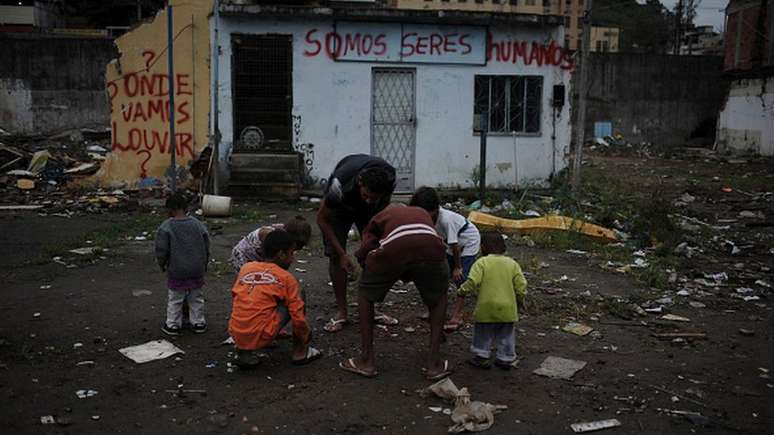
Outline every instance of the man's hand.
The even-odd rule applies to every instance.
[[[346,255],[340,255],[338,260],[338,264],[340,268],[344,269],[347,273],[351,273],[354,271],[355,267],[354,263],[351,257],[350,256],[345,254]]]
[[[464,277],[463,272],[461,267],[455,267],[452,272],[453,281],[457,284],[461,284],[464,280]]]

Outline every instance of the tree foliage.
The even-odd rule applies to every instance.
[[[594,25],[617,27],[621,29],[621,35],[619,45],[621,51],[633,52],[666,53],[669,49],[673,38],[674,20],[672,13],[668,10],[657,0],[646,0],[644,4],[640,4],[635,0],[594,0],[592,16]]]

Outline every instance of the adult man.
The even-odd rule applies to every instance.
[[[437,234],[429,215],[423,208],[394,205],[375,215],[364,232],[361,246],[355,255],[364,268],[359,285],[359,311],[362,355],[358,358],[350,358],[338,364],[342,369],[367,377],[373,377],[377,375],[373,345],[374,303],[383,301],[393,284],[398,280],[413,281],[419,291],[424,304],[428,307],[431,330],[430,346],[425,373],[428,380],[438,380],[450,374],[448,361],[440,362],[439,351],[443,324],[447,303],[447,289],[449,270],[445,252],[446,248],[442,240]]]
[[[354,264],[346,251],[346,244],[349,231],[354,223],[360,234],[373,216],[386,207],[389,202],[395,186],[395,168],[380,158],[364,154],[354,154],[343,158],[336,166],[327,183],[325,193],[316,218],[325,242],[325,253],[329,258],[329,271],[336,299],[337,313],[323,328],[328,332],[339,332],[348,318],[346,296],[347,274],[354,270]],[[384,320],[395,321],[386,316],[381,316]]]

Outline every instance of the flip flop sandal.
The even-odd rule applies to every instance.
[[[378,375],[378,371],[375,370],[371,372],[364,369],[359,368],[356,364],[354,358],[348,358],[347,360],[339,362],[339,367],[344,370],[368,378],[373,378]]]
[[[384,325],[388,325],[393,326],[398,324],[399,323],[398,319],[395,318],[387,315],[383,313],[378,313],[374,318],[375,322]]]
[[[324,325],[323,330],[330,333],[335,333],[340,331],[343,329],[343,325],[349,321],[346,319],[336,319],[332,318]]]
[[[447,377],[452,374],[452,370],[449,367],[449,361],[444,359],[443,367],[441,371],[437,373],[431,375],[426,369],[422,369],[425,373],[425,378],[429,381],[437,381]]]
[[[292,360],[292,364],[297,366],[304,365],[308,364],[318,359],[322,358],[323,354],[321,351],[311,346],[308,346],[305,358],[298,360]]]
[[[465,323],[461,322],[447,322],[443,327],[443,331],[446,332],[455,332],[459,330],[463,325]]]

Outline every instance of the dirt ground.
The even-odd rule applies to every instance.
[[[417,391],[429,386],[421,371],[428,339],[428,326],[419,318],[424,310],[415,292],[389,294],[384,311],[400,319],[400,325],[375,330],[380,376],[367,380],[338,369],[338,362],[358,353],[359,337],[356,323],[333,335],[321,330],[335,310],[317,230],[310,247],[299,254],[292,269],[307,291],[314,343],[326,357],[302,368],[289,365],[289,341],[280,341],[255,372],[242,372],[229,366],[233,349],[220,343],[226,338],[233,274],[224,263],[234,243],[258,224],[279,222],[299,212],[314,220],[309,204],[244,205],[257,211],[255,219],[209,219],[215,262],[206,285],[209,331],[201,336],[188,332],[172,340],[186,354],[138,365],[117,352],[121,348],[167,337],[160,332],[166,304],[165,277],[154,264],[152,240],[123,240],[101,255],[82,259],[65,251],[59,263],[39,258],[53,246],[73,248],[97,231],[139,218],[137,213],[40,217],[36,212],[0,213],[2,301],[0,311],[0,421],[4,433],[350,433],[445,433],[452,420],[429,406],[451,406],[435,398],[423,398]],[[596,155],[586,170],[623,179],[639,192],[652,192],[674,201],[687,192],[695,198],[681,212],[710,225],[729,228],[699,230],[710,243],[691,258],[684,258],[667,290],[654,289],[606,264],[599,256],[510,241],[509,251],[527,271],[529,302],[518,325],[517,350],[521,358],[517,369],[481,371],[466,364],[471,326],[449,335],[441,350],[454,369],[453,382],[470,390],[473,399],[507,406],[487,433],[571,434],[571,423],[617,418],[623,425],[602,432],[611,434],[700,433],[773,433],[774,340],[771,291],[762,284],[774,284],[772,226],[749,226],[740,211],[754,211],[761,225],[774,217],[771,192],[772,160],[736,162],[693,156],[670,160]],[[585,361],[587,365],[570,380],[549,379],[532,373],[548,355]],[[644,304],[667,296],[662,314],[621,314],[630,303]],[[570,320],[588,324],[596,332],[579,337],[560,330]],[[689,332],[707,334],[699,339],[661,339],[653,334]],[[708,274],[727,273],[714,287],[698,283]],[[666,313],[687,317],[687,323],[659,319]],[[96,390],[96,396],[78,399],[77,390]],[[52,414],[59,424],[42,425],[40,417]],[[753,294],[759,299],[746,301],[738,297]],[[742,249],[733,254],[729,239]],[[672,410],[696,413],[686,417]]]

